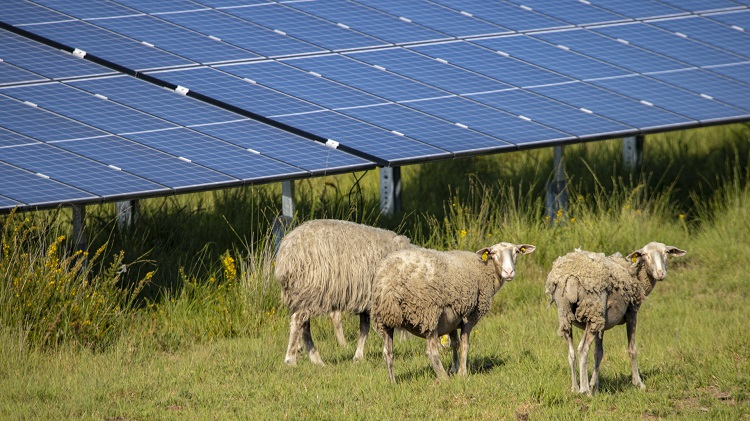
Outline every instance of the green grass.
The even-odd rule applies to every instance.
[[[749,419],[750,411],[750,336],[746,319],[750,302],[750,166],[750,131],[741,125],[647,137],[643,171],[633,179],[620,169],[619,142],[603,142],[566,147],[571,207],[552,221],[545,219],[543,188],[551,173],[551,151],[539,150],[403,168],[405,216],[390,221],[377,216],[377,171],[316,179],[297,183],[299,219],[337,217],[398,229],[423,246],[474,250],[503,240],[536,244],[536,252],[518,259],[518,276],[497,294],[491,313],[474,329],[469,357],[470,375],[438,383],[426,359],[423,339],[397,340],[394,346],[397,385],[390,385],[381,353],[381,340],[371,331],[364,362],[351,363],[358,320],[351,315],[344,318],[349,347],[337,346],[328,318],[313,319],[313,334],[327,367],[316,367],[302,354],[295,368],[283,365],[288,329],[288,313],[280,303],[278,287],[272,277],[270,223],[278,211],[279,186],[274,185],[145,201],[137,226],[129,234],[116,231],[113,204],[88,208],[91,251],[86,265],[68,251],[66,210],[2,217],[3,248],[0,277],[0,419],[88,419],[123,420],[168,419],[382,419],[386,417],[465,419]],[[639,366],[647,391],[632,388],[624,327],[606,332],[600,393],[591,398],[570,393],[565,343],[556,336],[556,310],[548,308],[543,283],[554,258],[577,247],[606,252],[629,252],[655,239],[688,250],[687,257],[672,260],[668,279],[658,284],[642,308],[638,329]],[[447,366],[451,357],[446,349],[442,359]],[[90,297],[96,289],[102,304]],[[117,273],[122,261],[129,270]]]

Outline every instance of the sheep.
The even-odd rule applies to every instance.
[[[313,364],[324,365],[311,336],[310,317],[329,313],[332,319],[337,338],[341,344],[343,337],[340,320],[340,311],[347,311],[360,315],[360,333],[353,361],[360,361],[364,356],[364,347],[370,327],[371,284],[377,263],[390,252],[411,247],[411,241],[406,237],[387,230],[345,221],[321,219],[304,223],[287,234],[280,243],[276,259],[275,276],[280,285],[282,300],[291,312],[290,331],[285,363],[289,365],[296,365],[296,353],[302,346],[299,342],[300,334]]]
[[[383,351],[390,380],[395,383],[393,367],[393,334],[395,328],[401,328],[415,335],[426,339],[426,354],[438,378],[442,380],[448,377],[439,358],[440,336],[449,334],[453,357],[453,363],[449,373],[467,375],[466,363],[471,330],[482,317],[489,312],[493,297],[506,281],[512,280],[515,275],[515,262],[518,254],[528,254],[534,251],[535,246],[526,244],[512,244],[503,242],[481,249],[475,253],[464,251],[449,251],[443,252],[417,247],[392,253],[382,260],[378,266],[373,284],[372,303],[372,316],[375,329],[383,338]],[[460,345],[460,367],[458,357],[459,339],[457,331],[461,328]]]
[[[603,354],[603,332],[617,325],[625,323],[628,340],[628,352],[631,360],[632,382],[638,388],[645,389],[636,362],[636,347],[635,336],[638,310],[657,282],[667,276],[667,256],[685,256],[686,251],[657,242],[652,242],[622,258],[620,253],[607,257],[603,254],[577,250],[556,259],[546,281],[545,291],[558,310],[558,334],[568,343],[568,362],[571,370],[572,386],[570,390],[590,395],[599,389],[599,368]],[[575,361],[576,357],[572,336],[572,325],[584,330],[583,336],[577,349],[579,362],[580,388],[576,383]],[[595,345],[594,368],[591,378],[587,383],[588,353],[592,341]]]

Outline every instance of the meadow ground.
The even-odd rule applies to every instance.
[[[144,201],[138,225],[128,234],[116,231],[113,206],[88,207],[91,248],[85,257],[68,252],[68,215],[65,210],[3,216],[0,280],[0,419],[381,419],[385,417],[461,419],[750,419],[750,330],[746,319],[750,302],[750,131],[741,125],[647,137],[643,173],[631,177],[619,168],[619,142],[610,141],[565,148],[570,183],[570,209],[548,219],[544,211],[543,186],[552,173],[549,150],[539,150],[404,168],[404,216],[391,221],[377,217],[377,173],[330,177],[297,183],[299,218],[336,217],[392,228],[411,236],[415,243],[433,248],[474,250],[503,240],[536,244],[537,252],[519,259],[517,277],[496,295],[491,313],[474,329],[469,357],[470,375],[438,383],[424,353],[424,340],[411,337],[394,343],[397,385],[390,384],[381,353],[381,339],[372,331],[363,362],[352,363],[357,317],[344,318],[349,347],[338,347],[326,317],[313,320],[313,334],[327,367],[314,366],[302,355],[294,368],[282,364],[288,333],[288,312],[280,303],[278,287],[272,277],[270,223],[278,211],[278,186],[264,186],[226,192]],[[555,257],[577,248],[626,254],[654,239],[687,250],[689,255],[671,261],[668,279],[658,284],[641,309],[638,328],[639,365],[647,390],[637,390],[631,385],[624,327],[617,327],[605,333],[600,392],[592,397],[571,394],[565,344],[556,335],[556,312],[543,292],[546,275]],[[442,360],[447,366],[451,355],[446,348]]]

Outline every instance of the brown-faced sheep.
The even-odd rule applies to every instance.
[[[440,336],[450,334],[453,353],[453,362],[450,372],[465,375],[470,332],[479,320],[489,312],[493,296],[504,284],[515,276],[516,255],[532,253],[536,246],[521,244],[499,243],[476,252],[456,251],[443,252],[421,248],[413,248],[392,253],[379,264],[373,285],[372,304],[372,315],[375,328],[384,339],[384,355],[390,379],[395,382],[393,367],[393,333],[395,328],[402,328],[419,337],[426,338],[426,354],[438,378],[443,379],[448,377],[439,358]],[[458,355],[459,341],[458,332],[461,328],[460,343],[460,367]]]
[[[301,335],[311,361],[316,364],[324,365],[314,344],[310,329],[310,317],[330,313],[338,336],[340,328],[340,316],[337,324],[337,312],[348,311],[360,315],[360,332],[354,361],[362,360],[364,353],[364,345],[369,331],[372,278],[378,263],[390,252],[411,247],[410,240],[391,231],[345,221],[333,220],[315,220],[304,223],[287,234],[282,240],[276,257],[275,276],[281,287],[282,299],[291,311],[290,334],[285,363],[295,365]]]
[[[568,343],[568,360],[571,371],[572,391],[590,394],[599,388],[599,368],[603,353],[603,332],[617,325],[625,323],[628,340],[628,351],[631,359],[632,383],[641,389],[645,388],[637,368],[635,335],[638,309],[658,281],[667,276],[667,256],[683,256],[686,251],[662,243],[652,242],[628,255],[625,259],[618,254],[608,257],[603,254],[577,250],[556,259],[548,276],[545,291],[557,306],[559,326],[558,333]],[[572,325],[584,330],[583,337],[578,347],[580,389],[577,385],[575,367],[576,352],[573,345]],[[588,381],[587,362],[588,352],[592,341],[595,345],[594,368],[590,381]]]

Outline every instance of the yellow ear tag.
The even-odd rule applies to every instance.
[[[636,256],[633,256],[631,259],[633,263],[636,263],[638,259]]]
[[[488,253],[486,250],[482,255],[481,257],[483,261],[487,261],[488,257]]]
[[[520,250],[522,253],[525,253],[526,249],[525,247],[521,247]]]

